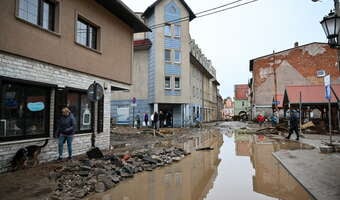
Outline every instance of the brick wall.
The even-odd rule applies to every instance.
[[[337,55],[336,50],[330,48],[328,44],[318,43],[309,44],[290,49],[270,55],[259,58],[253,60],[253,68],[252,72],[253,76],[253,91],[252,104],[260,107],[256,109],[256,113],[270,109],[275,91],[275,87],[274,70],[276,74],[277,89],[277,94],[282,95],[287,85],[304,85],[323,84],[323,78],[316,77],[316,72],[319,70],[325,70],[326,74],[331,74],[333,84],[334,83],[340,83],[340,76],[339,67],[337,61]],[[264,106],[269,109],[260,109]]]
[[[64,69],[57,66],[52,65],[21,57],[12,55],[6,53],[0,52],[0,76],[14,78],[23,80],[41,82],[61,86],[83,89],[87,89],[94,80],[103,86],[104,82],[108,85],[120,85],[114,82],[78,72]],[[10,161],[18,149],[29,145],[36,144],[41,145],[46,138],[42,138],[38,139],[34,139],[6,142],[0,142],[0,172],[6,171]],[[104,92],[104,132],[96,134],[96,146],[102,149],[108,149],[110,133],[111,90],[109,86]],[[54,89],[51,89],[50,116],[50,120],[49,143],[42,151],[39,157],[41,162],[51,161],[57,158],[58,154],[57,143],[57,139],[53,138],[54,108]],[[79,135],[75,135],[73,142],[73,155],[77,155],[85,153],[90,147],[91,143],[90,141],[91,133],[87,133]],[[67,149],[65,143],[64,150],[64,156],[67,157]],[[95,110],[95,122],[97,121],[97,110]],[[94,125],[94,130],[98,130],[96,122]]]

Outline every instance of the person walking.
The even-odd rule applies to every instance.
[[[146,112],[144,115],[144,122],[146,127],[148,127],[148,123],[149,119],[148,120],[148,115]]]
[[[136,121],[137,129],[141,128],[140,127],[140,124],[141,122],[139,114],[137,114],[136,117]]]
[[[59,155],[58,160],[62,160],[64,142],[67,142],[68,154],[68,159],[72,159],[72,146],[73,136],[75,132],[76,128],[76,124],[75,119],[69,108],[65,107],[63,108],[62,109],[62,115],[59,120],[57,128],[56,133],[58,137],[58,145]]]
[[[153,119],[154,123],[154,128],[155,130],[159,130],[159,116],[157,112],[154,112],[154,121]]]
[[[159,114],[159,120],[160,128],[163,128],[164,126],[165,115],[164,114],[162,110],[161,110]]]
[[[299,140],[299,136],[298,123],[298,114],[296,110],[292,109],[290,113],[290,125],[289,134],[286,138],[286,139],[290,139],[291,133],[292,135],[293,131],[295,131],[297,138],[296,136],[296,140]]]

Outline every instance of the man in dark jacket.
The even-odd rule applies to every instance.
[[[154,112],[154,128],[155,130],[159,130],[159,116],[157,112]]]
[[[73,136],[75,132],[76,126],[75,118],[74,117],[70,110],[66,107],[65,106],[62,110],[62,115],[60,119],[59,120],[58,126],[56,132],[56,133],[59,138],[58,146],[59,154],[58,160],[61,160],[62,158],[63,152],[63,148],[65,141],[67,142],[68,152],[68,158],[71,159],[72,157],[72,146]]]
[[[290,124],[289,135],[285,138],[290,139],[291,134],[292,134],[294,130],[295,132],[297,137],[296,140],[299,140],[299,136],[298,123],[298,117],[299,119],[297,111],[293,109],[293,110],[290,111]]]

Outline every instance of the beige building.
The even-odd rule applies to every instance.
[[[45,0],[14,0],[12,1],[1,1],[0,25],[7,28],[1,29],[0,45],[0,171],[6,171],[10,161],[19,148],[34,144],[40,144],[46,139],[50,140],[40,155],[40,161],[54,160],[57,156],[57,139],[53,138],[61,107],[68,105],[76,119],[76,131],[73,144],[73,155],[84,153],[91,147],[90,139],[92,134],[96,134],[96,146],[106,150],[109,146],[111,99],[111,90],[129,89],[132,79],[131,75],[133,51],[132,46],[134,32],[145,32],[149,30],[121,1],[83,0],[64,1],[60,0],[51,1]],[[87,97],[87,90],[94,81],[100,85],[99,89],[103,89],[103,97],[96,103],[90,101]]]
[[[117,124],[132,124],[134,116],[142,119],[145,113],[150,117],[153,112],[158,112],[162,111],[164,115],[164,121],[160,126],[174,126],[178,127],[183,126],[189,123],[190,85],[190,46],[189,23],[195,16],[184,0],[158,0],[151,5],[142,13],[138,13],[143,20],[153,31],[149,33],[139,34],[135,34],[135,51],[133,77],[134,86],[128,91],[116,92],[112,100],[112,117]],[[189,16],[189,21],[174,22],[174,20]],[[131,105],[133,97],[136,99],[135,107]],[[164,23],[172,20],[173,22],[165,24]]]
[[[218,119],[218,115],[217,100],[218,96],[217,87],[219,84],[216,80],[216,72],[211,63],[201,52],[197,46],[190,38],[189,29],[189,22],[195,18],[195,16],[184,0],[158,0],[141,13],[137,13],[152,30],[152,33],[143,33],[135,34],[134,39],[134,68],[132,73],[133,83],[131,90],[127,91],[116,92],[112,99],[112,117],[117,124],[132,124],[135,119],[139,117],[142,121],[146,113],[150,119],[151,114],[156,111],[164,113],[164,121],[160,126],[179,127],[192,125],[195,120],[213,121]],[[189,16],[189,20],[181,20],[178,22],[175,20]],[[136,104],[131,104],[134,98],[136,99]]]
[[[222,113],[221,112],[222,108],[222,104],[220,96],[218,90],[219,83],[216,79],[216,70],[212,65],[212,61],[208,60],[194,40],[191,40],[191,49],[190,53],[191,59],[191,68],[190,66],[191,74],[190,81],[192,90],[191,91],[191,96],[192,112],[195,113],[199,117],[201,121],[207,122],[212,121],[221,120]],[[218,100],[220,100],[220,105],[218,108]]]

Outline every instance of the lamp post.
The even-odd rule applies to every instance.
[[[331,48],[335,48],[339,49],[340,47],[339,33],[340,31],[340,16],[339,18],[340,13],[339,4],[339,0],[334,0],[334,7],[335,7],[334,11],[330,11],[330,13],[326,16],[325,16],[321,22],[320,22],[328,40],[328,44],[329,44]]]
[[[320,22],[328,40],[328,44],[329,44],[331,48],[333,48],[337,49],[337,60],[339,70],[340,68],[339,50],[340,48],[340,38],[339,34],[340,30],[340,15],[339,0],[334,0],[334,11],[330,11],[330,13],[321,20],[323,21]],[[331,115],[330,96],[329,99],[329,119],[330,145],[332,145],[331,121]],[[330,83],[330,79],[329,81],[329,91],[331,87]],[[338,113],[339,111],[339,101],[338,103]],[[314,1],[314,2],[319,0],[311,0]]]

